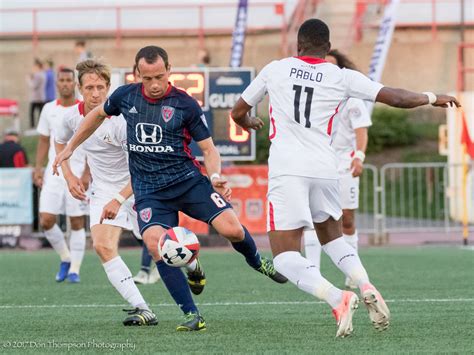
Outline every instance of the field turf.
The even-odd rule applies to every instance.
[[[180,313],[161,283],[141,286],[140,289],[158,316],[160,323],[155,327],[124,327],[121,323],[125,315],[121,310],[127,306],[109,283],[97,257],[90,250],[86,255],[81,273],[82,282],[78,284],[56,283],[54,277],[58,264],[57,256],[51,251],[26,252],[22,251],[0,251],[0,353],[58,353],[75,352],[88,353],[121,352],[182,354],[199,353],[283,354],[370,353],[474,353],[474,250],[455,247],[412,247],[408,248],[381,248],[363,249],[361,255],[373,282],[384,294],[393,316],[390,329],[382,334],[374,330],[368,319],[365,307],[361,304],[354,318],[354,335],[346,339],[335,339],[336,326],[329,307],[297,289],[291,284],[279,285],[248,268],[239,254],[230,251],[208,250],[202,251],[202,261],[205,266],[208,284],[203,294],[196,298],[208,325],[207,331],[198,333],[177,333],[174,328],[181,320]],[[343,277],[324,256],[322,269],[327,278],[342,288]],[[140,249],[122,250],[123,257],[134,274],[139,266]]]

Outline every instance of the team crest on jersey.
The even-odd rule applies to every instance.
[[[175,112],[175,108],[168,106],[163,106],[161,109],[161,113],[162,117],[165,122],[169,122],[172,118],[173,117]]]
[[[150,208],[144,208],[146,209],[142,209],[139,214],[142,221],[146,223],[147,223],[151,220],[152,214],[152,209]]]

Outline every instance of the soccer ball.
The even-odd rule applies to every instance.
[[[169,229],[160,237],[158,245],[158,250],[164,262],[170,266],[175,267],[181,267],[192,262],[198,255],[200,248],[200,244],[196,235],[191,231],[182,227],[176,227]]]

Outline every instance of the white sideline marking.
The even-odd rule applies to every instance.
[[[70,305],[58,304],[56,305],[0,305],[0,309],[16,309],[39,308],[121,308],[130,308],[130,305],[118,304],[80,304]],[[322,301],[277,301],[273,302],[227,302],[205,303],[197,303],[198,306],[244,306],[267,305],[301,305],[324,304],[326,303]],[[456,299],[406,299],[386,300],[387,303],[435,303],[458,302],[474,302],[474,298],[460,298]],[[150,306],[157,307],[176,307],[176,304],[166,303],[162,303],[160,304],[150,304]]]

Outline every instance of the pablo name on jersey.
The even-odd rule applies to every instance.
[[[295,68],[291,68],[289,76],[293,78],[307,80],[317,82],[321,82],[324,75],[320,72],[314,73],[315,72],[310,72],[300,69]]]

